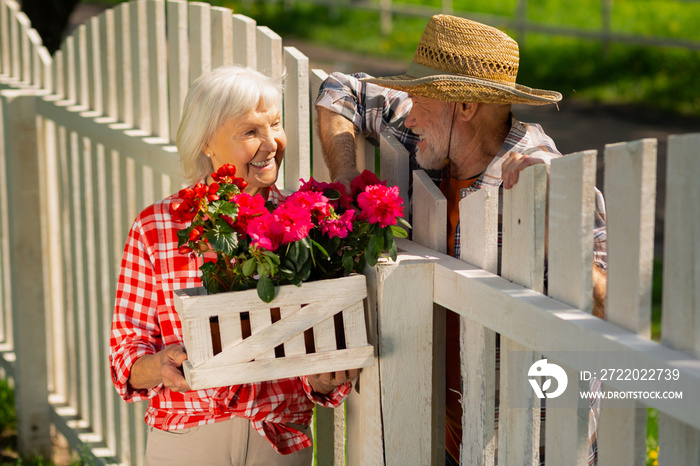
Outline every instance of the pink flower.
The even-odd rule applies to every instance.
[[[348,210],[338,217],[336,218],[328,218],[321,223],[320,225],[322,233],[326,235],[330,238],[336,237],[343,238],[347,237],[348,233],[352,231],[352,222],[355,215],[355,210]]]
[[[229,216],[223,215],[221,217],[240,233],[243,234],[248,234],[248,224],[255,218],[269,213],[265,206],[265,199],[260,195],[253,196],[247,193],[240,193],[232,197],[230,201],[231,202],[238,205],[238,214],[235,222],[233,222]]]
[[[380,185],[373,185],[365,188],[365,190],[358,195],[357,201],[361,211],[359,215],[360,219],[366,220],[371,224],[379,223],[382,228],[387,226],[396,224],[396,218],[403,215],[403,201],[400,197],[398,187],[388,187]]]
[[[386,181],[380,181],[376,175],[368,170],[364,170],[360,175],[351,181],[351,193],[354,198],[360,193],[364,192],[367,186],[378,185],[386,186]]]
[[[329,200],[322,193],[313,191],[307,191],[303,192],[299,191],[299,192],[294,193],[287,198],[284,204],[293,206],[300,209],[307,210],[312,218],[317,222],[321,222],[326,217],[330,215],[330,207]]]
[[[311,218],[311,210],[302,203],[289,202],[285,202],[278,207],[273,213],[274,220],[270,227],[273,234],[281,235],[280,244],[287,244],[301,239],[307,237],[313,225]]]
[[[341,206],[345,209],[352,209],[352,198],[346,194],[346,187],[341,183],[335,182],[333,183],[319,182],[312,178],[311,177],[307,183],[302,180],[299,180],[303,183],[299,189],[299,192],[313,191],[323,193],[327,190],[335,190],[340,194],[340,198],[335,200],[330,200],[329,202],[333,208],[337,210]]]
[[[280,235],[274,233],[270,228],[275,220],[273,215],[269,213],[255,217],[248,223],[248,234],[252,240],[252,244],[257,246],[258,248],[273,251],[279,247],[280,241]]]

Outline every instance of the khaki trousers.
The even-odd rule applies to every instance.
[[[165,431],[152,427],[148,427],[145,466],[247,466],[251,465],[272,466],[308,466],[312,465],[313,448],[308,448],[289,455],[281,455],[274,450],[271,443],[254,429],[247,418],[234,418],[227,421],[174,431]],[[293,427],[311,437],[310,427],[293,424]]]

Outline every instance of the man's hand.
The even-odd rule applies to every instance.
[[[307,378],[313,389],[316,393],[324,395],[329,393],[337,387],[344,384],[344,383],[353,381],[359,374],[360,369],[354,369],[352,370],[340,371],[320,374],[310,375]]]
[[[530,166],[542,163],[546,165],[548,174],[553,156],[544,151],[538,151],[530,155],[526,155],[521,153],[511,153],[507,159],[502,163],[502,173],[503,185],[505,189],[511,189],[518,181],[520,171]]]
[[[142,356],[136,360],[132,367],[129,379],[129,385],[134,389],[150,389],[162,383],[164,387],[177,392],[189,391],[190,389],[180,369],[183,363],[187,359],[187,355],[183,347],[179,345],[169,345],[159,352],[155,354],[150,354]]]

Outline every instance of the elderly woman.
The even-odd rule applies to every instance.
[[[146,208],[135,220],[129,232],[122,261],[112,326],[110,359],[113,383],[125,401],[150,400],[145,419],[149,427],[146,451],[146,465],[310,465],[312,454],[309,426],[314,402],[324,406],[337,406],[348,392],[354,372],[310,376],[194,391],[189,389],[180,368],[187,356],[184,350],[181,323],[174,308],[173,290],[201,286],[199,268],[203,260],[178,253],[177,230],[187,227],[171,218],[170,207],[183,201],[175,194]],[[225,164],[232,164],[248,184],[244,191],[274,200],[281,196],[274,186],[284,154],[286,138],[277,104],[281,101],[281,83],[252,70],[235,67],[221,67],[202,76],[194,82],[185,101],[182,120],[177,135],[177,145],[184,171],[192,182],[211,182],[210,174]]]

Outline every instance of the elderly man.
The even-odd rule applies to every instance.
[[[355,135],[359,132],[375,143],[382,131],[393,133],[411,153],[411,167],[428,169],[448,199],[448,252],[459,257],[459,199],[487,185],[511,188],[517,181],[520,170],[537,163],[549,164],[551,158],[560,156],[553,141],[538,125],[519,122],[511,113],[511,103],[538,105],[556,103],[563,97],[558,92],[528,88],[516,83],[519,55],[517,43],[502,31],[462,18],[438,14],[431,18],[422,35],[412,62],[404,75],[372,79],[365,75],[346,76],[335,72],[324,82],[316,102],[319,119],[319,132],[330,173],[334,180],[347,183],[358,174],[355,162]],[[461,438],[461,420],[458,315],[448,312],[447,333],[446,464],[458,464]],[[605,286],[605,212],[602,196],[597,192],[596,201],[594,271],[596,314],[602,318]],[[592,413],[590,431],[591,444],[590,461],[596,463],[595,417]]]

